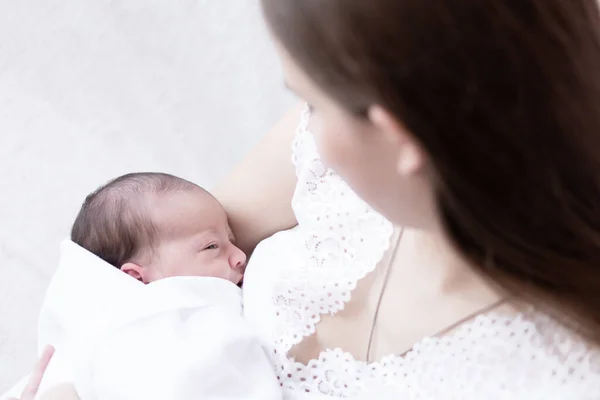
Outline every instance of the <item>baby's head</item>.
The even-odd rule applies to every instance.
[[[87,197],[77,217],[71,232],[71,240],[124,272],[145,283],[172,276],[208,276],[226,279],[236,284],[240,283],[244,272],[246,257],[242,251],[236,247],[225,210],[211,194],[193,183],[171,175],[159,173],[135,173],[122,176],[101,187]]]

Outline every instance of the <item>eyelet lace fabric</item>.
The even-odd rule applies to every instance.
[[[515,317],[505,317],[492,314],[483,315],[462,326],[450,335],[439,338],[424,338],[402,357],[391,355],[373,363],[361,362],[339,349],[330,349],[322,352],[318,358],[305,365],[287,357],[288,351],[306,337],[312,335],[322,314],[334,314],[343,309],[358,281],[374,270],[388,248],[393,232],[392,224],[365,204],[338,175],[323,165],[318,154],[314,138],[307,128],[311,112],[306,108],[293,145],[293,161],[297,171],[298,181],[292,205],[299,224],[297,233],[303,242],[299,262],[279,264],[270,294],[274,317],[271,325],[274,332],[273,360],[281,385],[293,400],[295,393],[318,393],[345,398],[396,399],[454,399],[458,400],[505,399],[600,399],[600,353],[548,317],[532,311]]]
[[[510,318],[489,314],[478,317],[472,322],[466,324],[450,336],[439,338],[425,338],[415,345],[411,351],[402,357],[391,355],[371,364],[355,360],[350,354],[337,349],[327,350],[306,365],[290,362],[281,362],[279,374],[283,386],[292,393],[303,392],[316,392],[344,398],[397,399],[440,399],[449,400],[512,399],[525,400],[572,399],[583,400],[600,399],[600,354],[577,339],[553,320],[533,314],[521,315]]]
[[[287,269],[278,283],[273,299],[276,307],[280,330],[276,334],[276,344],[282,353],[286,353],[305,337],[313,334],[322,314],[333,314],[343,309],[358,281],[374,269],[388,248],[393,231],[392,224],[373,210],[357,196],[341,178],[323,165],[318,155],[314,138],[307,128],[310,114],[306,107],[293,145],[294,163],[299,177],[292,204],[298,223],[299,234],[303,237],[305,252],[303,262],[291,264],[292,268]]]

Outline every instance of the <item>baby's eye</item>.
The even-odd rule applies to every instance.
[[[215,244],[213,244],[208,246],[204,249],[207,250],[214,250],[218,248],[219,247]]]

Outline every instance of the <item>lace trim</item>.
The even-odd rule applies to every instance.
[[[393,232],[393,225],[361,200],[338,175],[323,165],[318,154],[314,137],[308,129],[310,110],[306,106],[293,145],[293,160],[297,172],[298,182],[292,203],[299,225],[300,234],[305,238],[306,258],[300,267],[287,268],[277,283],[273,297],[276,311],[276,347],[285,353],[305,337],[313,334],[322,314],[334,314],[343,309],[358,281],[374,270],[388,248]]]
[[[377,393],[386,393],[394,398],[403,395],[418,399],[468,399],[472,393],[479,400],[483,394],[525,395],[527,399],[534,398],[535,393],[549,394],[568,393],[570,399],[584,399],[586,395],[597,394],[600,399],[600,352],[587,346],[559,325],[546,317],[538,315],[529,317],[522,314],[512,318],[490,314],[479,316],[473,321],[465,324],[450,336],[435,338],[427,337],[421,340],[404,356],[387,356],[376,362],[367,363],[354,359],[352,355],[339,349],[326,350],[306,365],[281,357],[278,361],[278,376],[282,387],[292,391],[312,392],[317,391],[334,397],[351,397],[367,391],[371,395]]]

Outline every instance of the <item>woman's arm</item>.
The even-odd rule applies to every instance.
[[[213,193],[222,204],[227,212],[239,247],[249,255],[257,244],[262,240],[279,231],[291,228],[298,224],[290,206],[296,182],[295,171],[291,161],[291,146],[295,131],[300,121],[303,106],[299,105],[286,114],[251,152],[230,173],[216,188]]]

